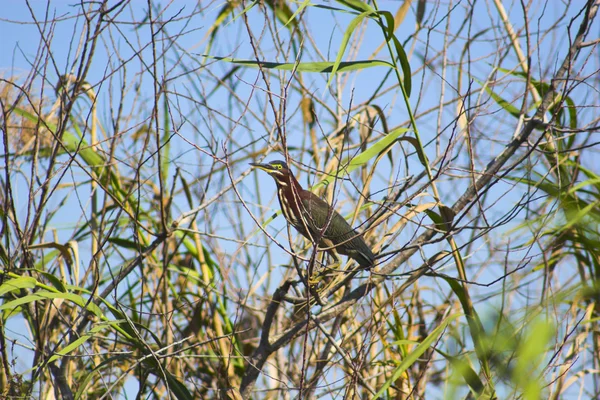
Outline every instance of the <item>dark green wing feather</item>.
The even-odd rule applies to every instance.
[[[309,231],[312,238],[318,237],[325,226],[328,226],[322,237],[327,240],[332,242],[338,252],[356,260],[363,268],[369,268],[374,265],[375,257],[371,250],[364,240],[362,235],[358,234],[342,216],[330,207],[329,204],[311,192],[306,191],[307,195],[303,196],[302,200],[303,210],[303,216]],[[303,234],[303,229],[296,227]],[[320,244],[326,246],[325,242]]]

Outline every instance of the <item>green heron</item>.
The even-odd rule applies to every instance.
[[[282,212],[287,221],[299,232],[314,244],[319,239],[318,246],[328,248],[335,248],[339,253],[347,256],[357,261],[362,268],[370,268],[374,265],[375,257],[371,250],[361,235],[356,232],[345,219],[326,202],[313,193],[303,189],[284,161],[273,161],[265,164],[251,163],[251,165],[264,171],[274,178],[277,186],[277,192]]]

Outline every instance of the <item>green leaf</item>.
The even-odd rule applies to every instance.
[[[54,299],[62,299],[70,301],[91,312],[99,317],[103,316],[102,312],[98,306],[80,296],[73,293],[67,293],[43,291],[39,291],[34,294],[28,295],[0,305],[0,311],[14,308],[21,305],[41,300]]]
[[[404,48],[394,34],[391,38],[397,53],[398,58],[400,62],[403,73],[403,82],[399,82],[399,84],[403,85],[405,89],[407,97],[411,95],[412,85],[411,71],[410,64]]]
[[[292,31],[294,27],[297,27],[297,21],[295,20],[295,16],[299,12],[293,13],[287,2],[280,0],[265,0],[266,4],[271,7],[274,12],[277,19],[285,26],[292,25],[288,28]]]
[[[543,363],[549,349],[552,348],[551,341],[554,334],[555,328],[550,322],[540,319],[533,322],[528,329],[525,339],[521,342],[517,350],[517,360],[513,375],[514,379],[523,389],[524,400],[533,400],[543,398],[541,389],[547,385],[539,376],[539,371],[538,367]]]
[[[285,22],[284,26],[286,26],[291,23],[295,26],[297,26],[296,16],[300,14],[306,7],[310,5],[310,0],[304,0],[298,7],[296,11],[290,16],[287,22]]]
[[[419,160],[423,166],[426,166],[427,160],[426,156],[423,149],[420,145],[418,140],[416,138],[408,136],[405,136],[398,139],[400,141],[405,141],[411,144],[414,148],[418,156]]]
[[[262,61],[237,59],[225,57],[218,57],[206,56],[214,59],[240,65],[257,68],[260,67],[269,69],[306,72],[329,73],[333,73],[335,62],[329,62],[283,63]],[[388,62],[380,60],[358,60],[349,62],[340,62],[335,72],[343,72],[356,70],[360,70],[372,67],[382,66],[394,69],[394,65]]]
[[[449,285],[458,298],[460,302],[467,319],[470,333],[475,346],[475,350],[484,370],[487,373],[489,369],[487,354],[484,349],[485,331],[482,323],[477,312],[470,302],[465,288],[455,279],[445,276],[441,276]]]
[[[425,209],[423,210],[435,224],[437,229],[439,229],[448,232],[452,224],[455,214],[453,210],[449,207],[443,204],[439,204],[440,215],[431,209]]]
[[[170,115],[167,84],[164,82],[163,106],[163,129],[161,142],[163,143],[159,153],[161,162],[161,179],[165,184],[168,182],[169,172],[169,168],[172,162],[170,158],[170,148],[171,130],[170,121],[171,123]],[[170,194],[166,193],[167,197]]]
[[[424,19],[426,3],[426,0],[418,0],[416,15],[417,26],[421,27],[423,19]]]
[[[418,358],[436,342],[449,323],[460,317],[460,314],[455,314],[447,318],[424,339],[411,353],[406,356],[394,371],[391,376],[384,384],[377,393],[373,396],[373,400],[381,397],[398,378],[411,366],[418,360]]]
[[[178,400],[193,400],[194,398],[188,390],[186,386],[173,375],[167,371],[165,371],[167,382],[172,392],[174,393]]]
[[[477,81],[483,86],[485,90],[492,98],[492,99],[506,111],[514,117],[518,119],[521,113],[519,109],[514,106],[499,95],[494,92],[486,83],[485,85],[480,80],[474,79]]]
[[[483,393],[485,386],[475,370],[471,366],[466,357],[459,357],[450,355],[442,351],[443,350],[436,349],[436,351],[449,361],[455,371],[459,373],[472,391],[474,395],[479,396]]]
[[[81,336],[75,340],[59,350],[49,358],[48,363],[51,363],[60,358],[68,354],[89,340],[96,333],[100,332],[103,328],[103,326],[97,326],[92,328],[89,332]]]
[[[68,244],[64,245],[60,243],[54,242],[44,242],[46,243],[35,244],[29,245],[29,249],[36,249],[43,248],[41,249],[50,248],[54,248],[59,250],[65,262],[71,266],[73,265],[73,259],[70,252],[71,248]]]
[[[352,159],[347,167],[342,170],[343,176],[364,165],[370,160],[383,152],[388,150],[398,139],[398,137],[409,130],[406,128],[399,128],[394,130],[375,143],[369,146],[369,148]],[[338,177],[330,175],[322,180],[319,184],[327,185],[333,182],[333,180]],[[345,160],[342,165],[346,162]]]
[[[139,250],[140,246],[142,246],[142,244],[134,242],[133,240],[121,238],[119,237],[112,237],[108,239],[108,241],[121,247],[126,249]]]
[[[76,154],[84,160],[86,164],[92,168],[102,185],[108,187],[111,183],[114,189],[110,194],[120,200],[124,200],[126,194],[122,189],[120,185],[120,179],[113,171],[107,177],[106,170],[106,161],[100,154],[93,150],[83,138],[69,131],[64,131],[61,138],[60,137],[63,147],[60,149]],[[17,107],[13,109],[15,113],[33,122],[38,122],[40,118],[23,109]],[[51,131],[54,136],[57,129],[57,125],[47,121],[42,121],[42,125]],[[137,202],[133,196],[129,196],[127,200],[131,204],[132,209],[136,209]]]
[[[38,281],[32,277],[23,276],[18,278],[8,280],[3,283],[0,287],[0,296],[12,291],[23,289],[30,289],[35,287]]]
[[[130,361],[131,356],[125,355],[120,354],[115,356],[109,357],[105,359],[98,364],[93,367],[89,372],[84,375],[83,379],[79,379],[77,383],[77,391],[75,394],[75,400],[79,400],[83,398],[88,399],[88,395],[87,390],[89,382],[96,376],[96,372],[102,370],[105,366],[110,365],[122,365]]]
[[[337,2],[350,8],[358,12],[363,12],[374,13],[375,11],[374,9],[370,7],[367,3],[357,0],[337,0]]]
[[[562,98],[562,94],[558,93],[555,93],[554,105],[550,108],[550,112],[558,111],[558,116],[561,121],[563,126],[568,126],[574,129],[577,127],[577,114],[575,104],[571,97],[567,97],[563,99],[567,104],[566,108],[569,116],[569,124],[565,124],[563,113],[564,107],[556,111],[556,104],[560,104]],[[537,80],[529,76],[529,82],[533,85],[540,96],[542,96],[551,91],[551,85],[547,83]],[[499,67],[498,70],[506,74],[519,77],[527,81],[527,73],[522,71],[511,70]]]
[[[356,27],[360,23],[372,13],[367,11],[360,14],[352,20],[346,29],[344,34],[339,48],[337,52],[337,56],[332,69],[331,74],[328,80],[326,87],[329,87],[335,74],[338,70],[342,59],[346,50],[347,45]]]
[[[58,291],[63,292],[67,292],[67,289],[64,282],[58,277],[48,272],[38,270],[38,273],[42,274]]]
[[[559,233],[567,231],[573,226],[579,224],[584,218],[589,217],[593,210],[598,209],[596,208],[600,205],[600,201],[596,202],[593,202],[581,209],[576,211],[574,210],[565,209],[565,212],[568,213],[567,223],[561,227],[558,231]],[[572,210],[574,212],[568,212]]]

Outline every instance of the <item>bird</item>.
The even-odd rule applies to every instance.
[[[361,268],[368,269],[373,268],[375,261],[375,256],[361,234],[357,233],[343,217],[325,201],[310,191],[303,189],[289,168],[286,162],[278,160],[265,163],[249,163],[254,167],[266,172],[275,180],[278,198],[282,212],[286,220],[301,234],[314,244],[319,238],[318,247],[334,249],[339,253],[347,256],[357,261]],[[328,250],[336,260],[335,254]]]

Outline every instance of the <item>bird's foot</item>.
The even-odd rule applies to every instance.
[[[323,275],[320,273],[316,273],[318,274],[314,274],[307,279],[307,281],[310,287],[313,288],[317,286],[322,280],[323,279]]]

